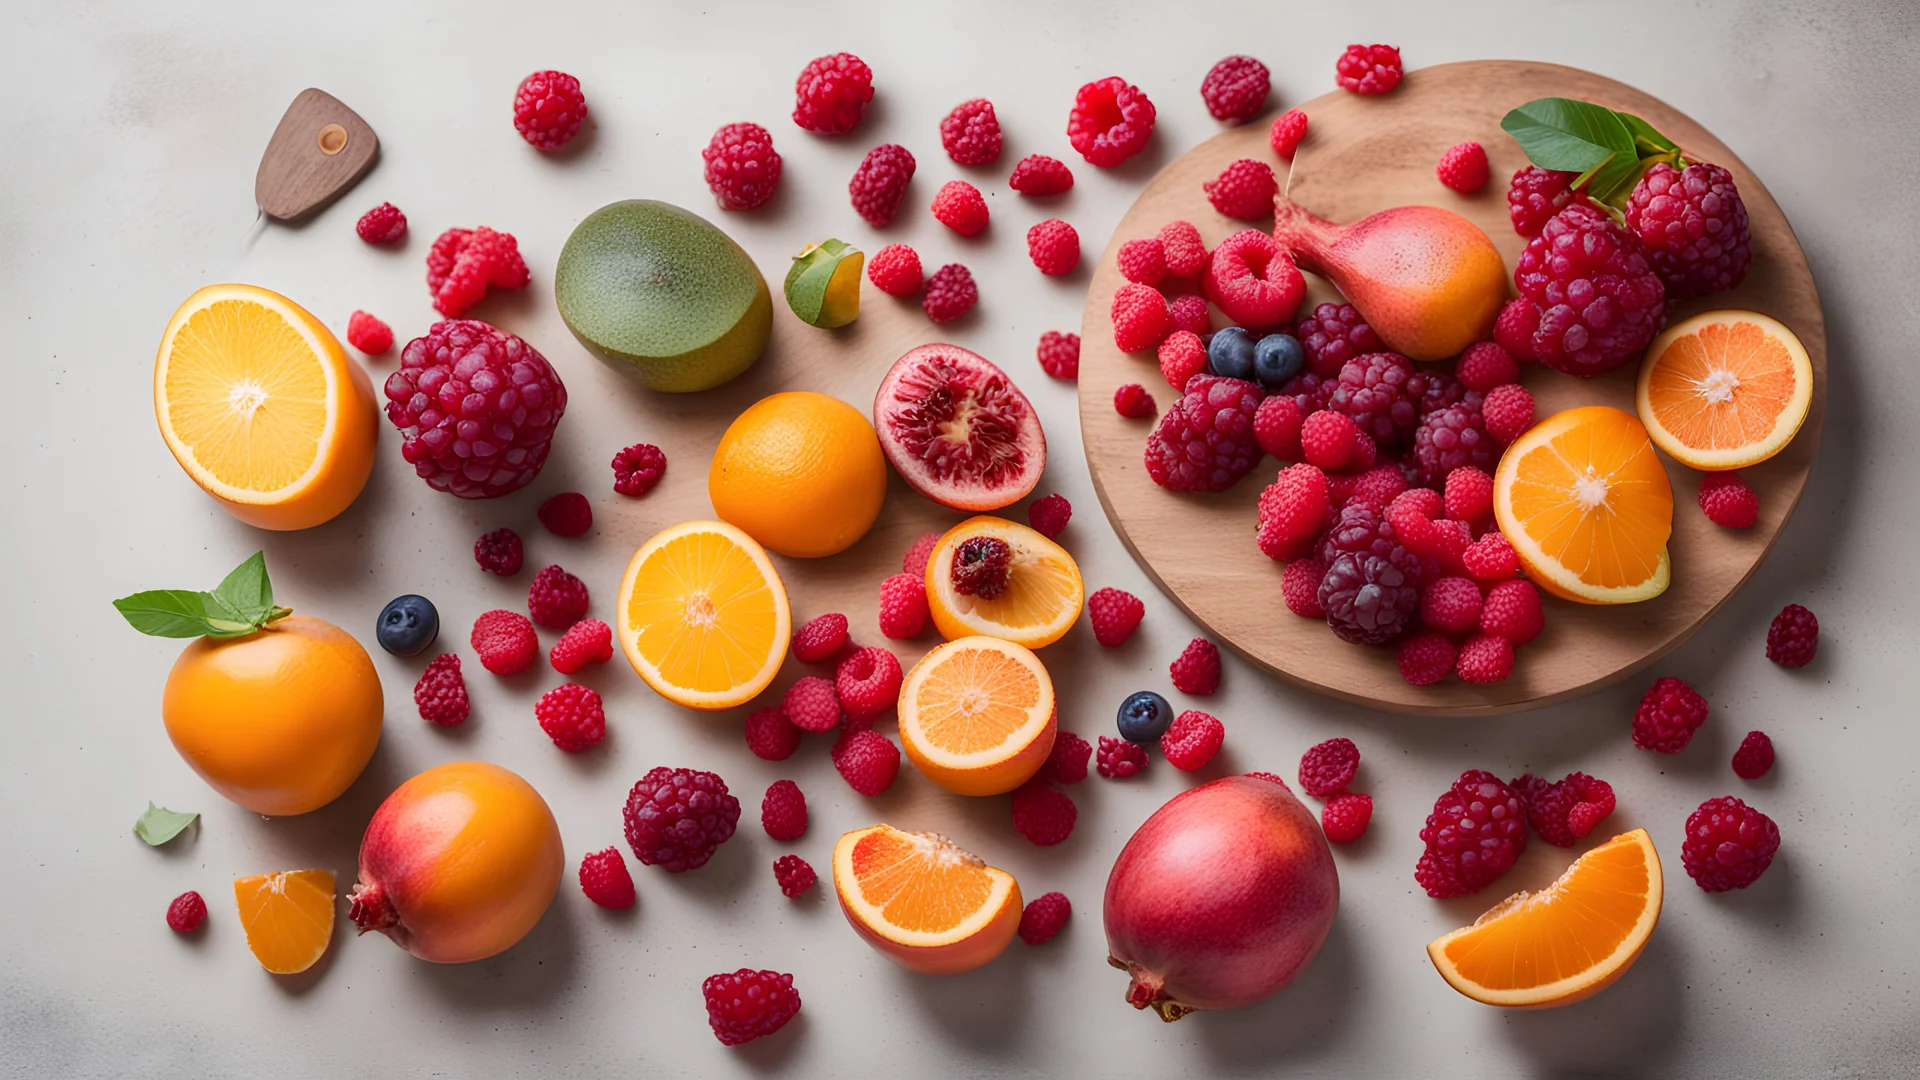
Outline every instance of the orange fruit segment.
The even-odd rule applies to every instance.
[[[942,788],[964,795],[989,795],[1009,792],[1028,780],[1046,763],[1056,732],[1054,688],[1048,672],[1033,651],[1013,642],[978,635],[954,639],[930,650],[905,677],[899,699],[899,732],[903,749],[918,770]]]
[[[1636,384],[1637,411],[1655,445],[1685,465],[1705,471],[1723,471],[1751,466],[1774,456],[1790,442],[1808,415],[1813,389],[1813,372],[1807,352],[1793,332],[1775,319],[1756,312],[1732,309],[1704,312],[1667,328],[1648,348]]]
[[[833,884],[847,919],[869,944],[911,970],[940,974],[972,970],[990,961],[1008,946],[1017,928],[1022,908],[1021,890],[1012,876],[989,865],[937,833],[904,831],[882,824],[844,834],[834,846]]]
[[[1631,414],[1607,406],[1589,406],[1561,412],[1535,425],[1506,449],[1494,477],[1495,517],[1531,579],[1554,595],[1592,605],[1641,602],[1665,592],[1672,576],[1667,548],[1672,529],[1673,497],[1669,480],[1644,426]]]
[[[236,879],[233,884],[238,911],[250,950],[266,971],[281,975],[305,972],[324,954],[331,940],[335,921],[335,877],[331,871],[310,869],[265,873]]]
[[[633,669],[661,695],[678,704],[699,709],[722,709],[745,703],[757,695],[777,674],[791,638],[790,609],[785,588],[764,549],[739,528],[722,522],[696,521],[669,527],[645,542],[631,558],[616,598],[616,634]]]
[[[1036,649],[1058,641],[1077,621],[1083,602],[1083,583],[1077,563],[1064,549],[1032,528],[998,517],[981,515],[959,523],[942,536],[929,559],[925,579],[931,613],[937,630],[948,640],[974,635],[992,636]],[[1005,593],[991,599],[959,593],[952,585],[952,568],[955,552],[968,538],[987,537],[1003,540],[1011,550],[1011,564]]]
[[[1662,869],[1654,845],[1644,829],[1635,829],[1586,852],[1553,884],[1535,893],[1520,892],[1501,902],[1470,925],[1430,943],[1427,953],[1442,976],[1460,993],[1486,1004],[1519,1008],[1546,1008],[1569,1004],[1593,995],[1619,979],[1637,960],[1659,919],[1663,897]]]

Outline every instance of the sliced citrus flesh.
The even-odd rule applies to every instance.
[[[358,496],[371,470],[377,431],[377,412],[371,384],[324,325],[288,297],[251,285],[227,284],[203,287],[180,306],[167,327],[156,358],[153,390],[156,415],[163,439],[189,477],[243,522],[270,529],[298,529],[318,524],[338,514]]]
[[[785,655],[791,633],[788,594],[764,549],[741,529],[723,522],[695,521],[668,527],[644,543],[630,559],[616,602],[617,634],[632,668],[661,695],[683,706],[707,710],[728,708],[750,701],[775,677]]]
[[[1556,882],[1541,891],[1515,893],[1468,926],[1430,943],[1427,953],[1442,976],[1459,992],[1482,1003],[1515,1008],[1546,1008],[1569,1004],[1593,995],[1619,979],[1637,960],[1659,919],[1663,897],[1662,868],[1654,845],[1643,828],[1617,836],[1580,856]]]
[[[1055,696],[1051,678],[1037,656],[1023,645],[976,634],[947,642],[929,651],[905,677],[899,699],[899,732],[903,749],[918,770],[942,788],[964,795],[992,795],[1010,791],[1029,780],[1047,760],[1056,732]]]
[[[1644,426],[1631,414],[1607,406],[1589,406],[1563,411],[1535,425],[1506,449],[1495,474],[1494,505],[1497,520],[1531,579],[1555,596],[1591,604],[1621,604],[1647,600],[1664,592],[1672,577],[1667,545],[1672,529],[1673,499],[1670,482]]]
[[[833,883],[844,913],[855,930],[871,945],[910,970],[939,974],[966,972],[989,962],[1008,946],[1017,928],[1023,905],[1019,886],[1011,875],[990,866],[937,833],[905,831],[881,824],[844,834],[834,846]]]
[[[282,975],[302,973],[316,963],[329,947],[335,925],[335,875],[328,870],[308,869],[265,873],[236,879],[233,884],[238,911],[249,948],[266,971]]]
[[[1060,639],[1077,620],[1083,603],[1083,584],[1078,565],[1064,549],[1032,528],[998,517],[981,515],[959,523],[942,536],[928,560],[925,582],[935,627],[949,640],[977,634],[994,637],[1037,649]],[[1011,548],[1011,560],[1004,592],[992,598],[960,593],[954,586],[951,575],[955,553],[965,541],[978,537],[1001,540]]]
[[[1636,408],[1655,445],[1677,460],[1697,470],[1724,471],[1751,466],[1772,457],[1788,445],[1808,415],[1813,389],[1813,372],[1808,354],[1796,335],[1777,320],[1756,312],[1730,309],[1700,313],[1668,328],[1648,347],[1636,384]]]

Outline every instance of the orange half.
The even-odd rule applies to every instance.
[[[673,526],[648,539],[633,555],[623,578],[616,603],[616,634],[633,669],[661,695],[683,706],[708,710],[729,708],[750,701],[773,679],[782,664],[791,634],[789,602],[784,586],[764,549],[741,529],[721,521],[695,521]]]
[[[903,749],[918,770],[944,789],[966,795],[991,795],[1010,791],[1030,779],[1048,759],[1056,732],[1054,689],[1049,675],[1037,656],[1024,646],[986,636],[970,636],[947,642],[930,650],[905,678],[899,698],[899,732]]]
[[[326,952],[333,935],[336,902],[335,877],[331,871],[311,869],[265,873],[237,879],[233,883],[238,912],[250,950],[265,970],[279,976],[307,971]]]
[[[973,635],[987,635],[1037,649],[1059,640],[1076,622],[1083,603],[1083,584],[1078,565],[1064,549],[1032,528],[998,517],[981,515],[959,523],[942,536],[929,559],[925,579],[932,619],[942,636],[950,640]],[[1011,550],[1011,564],[1005,593],[991,599],[959,593],[952,585],[952,564],[959,545],[976,536],[1003,540]]]
[[[1644,829],[1635,829],[1585,853],[1552,885],[1536,893],[1518,892],[1480,917],[1474,924],[1431,942],[1427,951],[1438,972],[1459,992],[1482,1003],[1515,1008],[1546,1008],[1569,1004],[1593,995],[1619,979],[1639,957],[1659,919],[1663,897],[1662,870],[1655,847]]]
[[[1803,345],[1787,326],[1763,314],[1742,309],[1702,312],[1667,329],[1648,347],[1636,384],[1636,409],[1656,446],[1682,463],[1703,471],[1724,471],[1751,466],[1774,456],[1790,442],[1808,415],[1813,389],[1812,366]]]
[[[1022,909],[1021,890],[1012,875],[990,866],[937,833],[902,831],[882,823],[844,834],[834,846],[833,883],[844,913],[855,930],[872,946],[909,969],[931,974],[949,974],[972,970],[992,960],[1006,948],[1017,929]]]

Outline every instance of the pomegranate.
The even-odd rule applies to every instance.
[[[1110,964],[1129,974],[1128,1001],[1137,1009],[1151,1007],[1167,1022],[1196,1010],[1238,1008],[1258,1001],[1289,985],[1314,959],[1331,927],[1339,899],[1338,877],[1327,841],[1315,819],[1283,783],[1250,775],[1224,778],[1181,793],[1153,814],[1130,839],[1111,870],[1103,904]]]
[[[1456,213],[1437,207],[1413,205],[1386,209],[1349,225],[1339,225],[1313,215],[1283,195],[1276,198],[1275,239],[1303,268],[1327,277],[1354,305],[1388,348],[1418,361],[1436,361],[1456,356],[1473,342],[1490,339],[1494,322],[1507,297],[1507,274],[1499,252],[1481,228]]]
[[[874,423],[884,454],[895,470],[920,494],[950,508],[974,512],[992,511],[1019,501],[1034,489],[1046,464],[1046,440],[1036,413],[1029,401],[1002,369],[967,349],[948,344],[926,344],[909,351],[893,364],[875,394]]]
[[[413,955],[433,962],[456,963],[488,958],[514,945],[541,919],[556,893],[564,863],[560,833],[548,805],[528,782],[508,770],[484,762],[455,762],[424,771],[398,787],[375,812],[364,835],[359,858],[359,880],[349,898],[349,916],[363,933],[377,929]]]

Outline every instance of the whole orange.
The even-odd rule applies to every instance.
[[[770,550],[792,557],[819,557],[840,553],[863,537],[878,517],[887,489],[887,466],[876,434],[866,415],[844,402],[817,392],[783,392],[763,399],[740,414],[723,435],[709,470],[709,494],[716,514]]]
[[[345,791],[365,768],[379,742],[384,704],[380,682],[367,652],[352,636],[324,620],[291,615],[243,638],[198,638],[184,649],[168,676],[161,709],[169,737],[186,762],[223,796],[254,812],[267,815],[298,815],[326,805]]]

